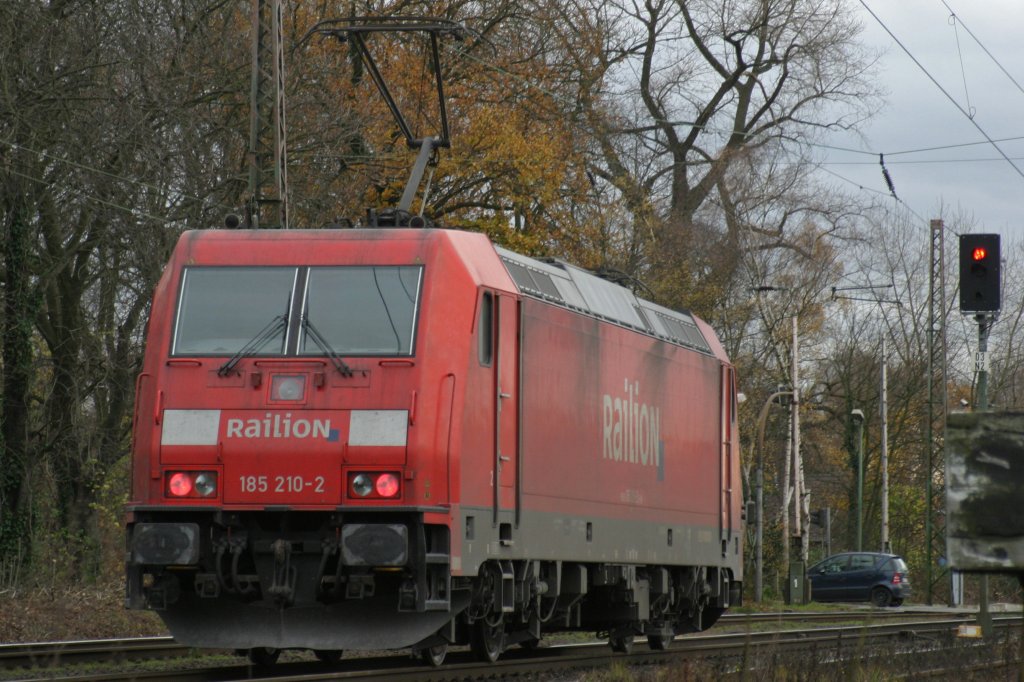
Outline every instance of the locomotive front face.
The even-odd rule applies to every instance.
[[[240,254],[185,258],[155,300],[146,367],[140,379],[135,439],[134,502],[129,506],[128,603],[132,608],[156,608],[179,641],[205,646],[250,647],[376,647],[382,644],[366,631],[366,617],[380,623],[378,612],[403,615],[401,624],[384,623],[402,646],[417,642],[444,622],[423,612],[448,610],[447,527],[425,522],[440,512],[434,501],[446,490],[430,481],[444,476],[409,460],[415,448],[416,395],[424,365],[416,359],[425,277],[424,258],[390,253],[372,240],[340,248],[348,252],[289,258],[286,244],[247,251],[244,242],[234,245]],[[322,612],[281,628],[274,613],[311,608]],[[439,557],[431,569],[422,568],[422,557],[429,552]],[[339,609],[346,602],[359,602],[358,608]]]
[[[401,501],[409,415],[405,397],[391,400],[390,409],[378,409],[389,399],[378,390],[378,402],[366,399],[384,367],[350,366],[345,358],[410,358],[414,352],[417,309],[423,274],[422,266],[271,267],[190,267],[183,270],[170,347],[159,446],[165,502],[213,500],[226,504],[340,505],[344,502]],[[185,462],[213,466],[209,471],[176,470],[168,465]],[[364,470],[364,465],[384,467],[380,470]],[[351,394],[347,400],[339,399],[340,391]]]

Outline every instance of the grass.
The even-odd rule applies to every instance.
[[[0,643],[13,643],[148,636],[159,636],[168,634],[158,616],[150,611],[127,611],[124,606],[124,585],[122,580],[112,580],[102,584],[85,587],[19,589],[6,587],[0,593]]]

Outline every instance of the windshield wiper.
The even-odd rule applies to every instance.
[[[218,376],[224,377],[230,374],[241,359],[259,352],[266,344],[280,332],[288,327],[288,315],[278,315],[270,323],[220,367],[217,372]]]
[[[351,368],[346,364],[309,319],[308,316],[303,316],[303,327],[314,342],[330,359],[333,365],[342,376],[347,377],[354,376]]]

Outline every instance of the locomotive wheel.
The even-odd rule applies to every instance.
[[[609,644],[613,651],[623,653],[628,655],[632,652],[634,643],[634,638],[632,634],[618,635],[612,635],[609,639]]]
[[[418,654],[421,660],[432,667],[440,667],[443,663],[447,653],[448,647],[447,643],[443,643],[435,646],[419,650]]]
[[[248,650],[248,656],[251,662],[257,665],[266,666],[271,666],[276,663],[281,653],[280,649],[265,647],[258,647]]]
[[[519,642],[519,646],[524,649],[529,651],[533,651],[537,650],[540,646],[540,639],[532,637]]]
[[[655,634],[650,634],[647,636],[650,649],[655,650],[667,650],[675,638],[671,635]]]
[[[319,661],[332,665],[338,664],[341,660],[343,656],[344,651],[339,649],[337,650],[314,650],[314,654]]]
[[[727,609],[716,607],[707,606],[702,610],[701,625],[701,629],[706,630],[714,625],[725,612]]]
[[[478,660],[491,663],[495,662],[503,651],[505,638],[504,623],[500,621],[495,625],[488,623],[487,619],[483,618],[474,622],[471,627],[471,650]]]

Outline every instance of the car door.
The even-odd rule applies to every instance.
[[[864,553],[851,554],[849,563],[842,575],[840,590],[842,601],[862,601],[870,599],[871,590],[876,582],[878,571],[878,556]]]
[[[810,569],[808,575],[812,584],[812,599],[820,601],[829,601],[841,598],[842,576],[849,562],[849,555],[838,555],[825,560]]]

